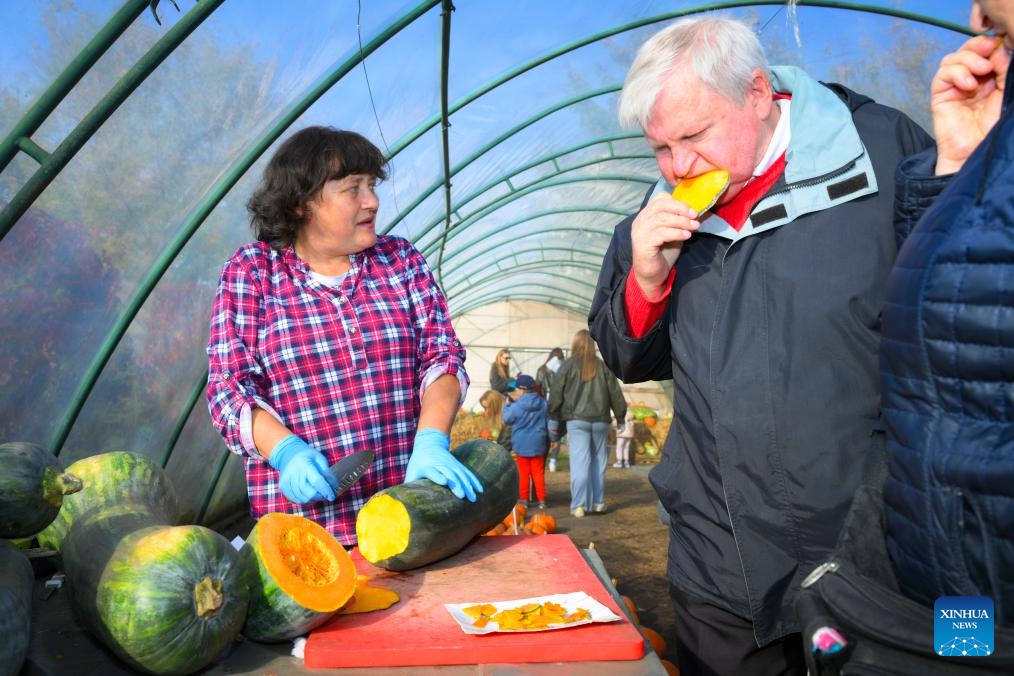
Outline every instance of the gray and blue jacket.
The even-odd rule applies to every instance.
[[[630,217],[617,226],[603,265],[589,317],[590,329],[608,366],[626,383],[673,379],[675,418],[661,458],[649,476],[670,517],[669,580],[684,592],[752,620],[758,646],[799,630],[793,606],[801,581],[830,552],[868,459],[883,450],[883,435],[874,431],[879,417],[878,357],[880,321],[887,277],[896,253],[893,223],[894,169],[901,158],[931,145],[931,138],[905,115],[840,86],[819,83],[797,68],[775,67],[772,80],[775,91],[791,95],[790,141],[784,174],[755,207],[739,232],[714,215],[705,218],[700,231],[683,246],[666,316],[641,339],[627,336],[623,298],[631,258]]]

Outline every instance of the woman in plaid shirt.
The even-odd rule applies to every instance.
[[[406,239],[376,234],[376,183],[386,177],[385,160],[378,148],[357,133],[313,126],[299,131],[279,146],[247,206],[257,241],[243,246],[226,262],[219,281],[210,329],[208,399],[212,422],[231,451],[244,456],[252,517],[272,512],[296,513],[319,522],[347,546],[355,544],[355,515],[372,493],[400,482],[426,478],[450,488],[459,498],[474,499],[483,486],[449,451],[449,431],[469,382],[464,366],[465,352],[451,325],[446,302],[422,255]],[[346,455],[367,448],[378,454],[370,470],[337,499],[325,476],[330,465]]]

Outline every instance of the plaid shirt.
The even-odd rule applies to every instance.
[[[298,514],[319,522],[346,545],[355,544],[355,519],[359,508],[378,490],[403,482],[420,411],[421,394],[426,385],[447,372],[457,376],[464,392],[469,380],[464,370],[465,352],[450,323],[445,300],[422,255],[405,239],[381,235],[373,247],[351,257],[351,269],[335,289],[317,280],[291,247],[280,253],[261,242],[244,245],[225,263],[216,295],[208,347],[209,373],[207,396],[212,422],[232,452],[244,455],[252,517],[276,511]],[[323,501],[300,505],[292,503],[278,490],[278,473],[258,454],[250,436],[250,410],[256,406],[272,413],[295,434],[325,454],[330,465],[355,450],[370,449],[378,454],[370,470],[333,503]]]

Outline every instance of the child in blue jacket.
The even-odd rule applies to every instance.
[[[515,454],[520,476],[520,500],[529,506],[530,484],[534,483],[534,490],[538,508],[545,508],[546,495],[545,480],[545,464],[548,447],[548,406],[546,400],[538,394],[534,377],[520,373],[516,379],[516,389],[509,394],[503,410],[504,423],[512,426],[512,448]]]

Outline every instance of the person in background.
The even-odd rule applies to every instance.
[[[673,379],[675,420],[650,479],[670,515],[669,575],[679,667],[682,674],[806,674],[803,645],[794,604],[803,578],[829,555],[867,463],[883,453],[883,435],[874,431],[879,417],[878,332],[888,276],[896,251],[893,226],[894,170],[901,158],[930,146],[932,139],[904,114],[836,84],[822,84],[795,67],[770,67],[752,27],[716,14],[675,21],[643,44],[628,73],[620,98],[620,122],[642,128],[662,175],[637,213],[618,224],[603,264],[588,321],[606,363],[626,383]],[[699,214],[670,193],[681,180],[719,169],[729,171],[729,185],[714,207]]]
[[[514,379],[510,374],[510,364],[511,354],[508,349],[501,349],[497,354],[490,368],[489,377],[490,388],[506,396],[515,389]]]
[[[552,380],[557,372],[565,357],[562,349],[558,347],[551,350],[545,362],[539,366],[535,374],[535,378],[539,392],[542,396],[548,399],[551,390]]]
[[[551,392],[552,381],[564,359],[564,354],[562,348],[556,347],[551,350],[546,361],[537,369],[535,378],[541,395],[548,400]],[[558,440],[551,442],[548,456],[548,471],[553,472],[557,471],[557,466],[560,444]],[[565,435],[559,428],[559,421],[554,421],[557,439]]]
[[[623,423],[617,426],[616,435],[616,461],[613,465],[614,468],[629,468],[631,464],[631,448],[634,437],[634,433],[635,421],[630,403],[631,402],[627,402],[627,411]]]
[[[608,454],[606,443],[610,423],[614,418],[620,425],[625,418],[627,406],[618,380],[597,356],[595,343],[587,330],[582,329],[575,334],[571,348],[571,356],[563,362],[553,382],[548,409],[550,416],[565,425],[569,439],[571,513],[577,517],[583,517],[589,512],[601,513],[606,511],[605,492],[605,476]],[[551,424],[551,440],[558,432]]]
[[[512,445],[520,475],[520,499],[526,507],[531,506],[530,497],[531,484],[533,484],[538,509],[546,508],[545,463],[548,446],[548,415],[547,402],[536,390],[536,381],[531,375],[519,374],[516,379],[516,394],[509,395],[503,409],[503,420],[512,427]]]
[[[392,485],[425,477],[472,501],[483,488],[476,476],[449,452],[449,432],[469,382],[464,366],[465,352],[452,327],[444,298],[424,259],[406,239],[376,234],[378,203],[375,186],[386,177],[384,156],[371,142],[356,133],[325,127],[308,127],[293,134],[277,148],[247,206],[256,241],[239,248],[223,267],[215,298],[208,345],[209,371],[206,393],[212,423],[230,451],[244,457],[251,515],[255,518],[274,511],[295,514],[317,521],[346,546],[354,545],[356,512],[373,493]],[[366,474],[336,499],[328,467],[351,452],[372,449],[377,457]]]
[[[881,371],[889,471],[883,487],[888,548],[902,593],[932,609],[938,596],[986,596],[994,601],[994,625],[1014,628],[1014,326],[1014,71],[1010,68],[1014,43],[1014,0],[981,0],[971,3],[970,28],[993,33],[974,37],[943,59],[931,85],[931,109],[936,146],[906,159],[898,168],[896,226],[903,243],[889,281],[883,319]]]
[[[483,409],[482,419],[484,428],[479,432],[483,438],[488,438],[510,450],[510,428],[504,425],[503,414],[503,408],[507,397],[494,390],[487,390],[480,396],[479,403]]]

